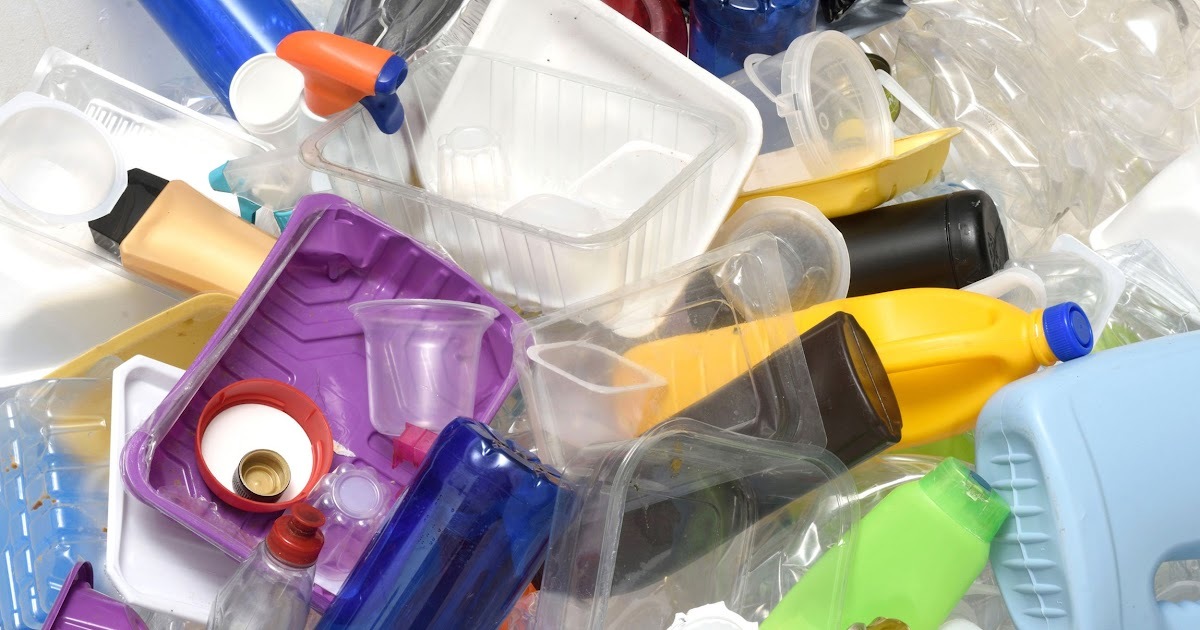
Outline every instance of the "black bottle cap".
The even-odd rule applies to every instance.
[[[136,168],[128,170],[128,185],[110,213],[102,217],[88,222],[97,245],[105,246],[109,242],[119,244],[124,240],[169,183],[169,181],[151,173]]]
[[[844,235],[850,255],[851,271],[849,297],[903,289],[924,287],[961,288],[991,275],[1003,267],[1009,256],[1004,232],[996,206],[986,193],[974,189],[882,208],[835,219],[833,223]]]

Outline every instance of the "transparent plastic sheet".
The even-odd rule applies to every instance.
[[[1118,268],[1125,276],[1126,284],[1110,318],[1107,328],[1099,340],[1099,347],[1108,348],[1178,333],[1200,330],[1200,300],[1170,261],[1150,241],[1143,240],[1125,243],[1100,251],[1100,255]]]
[[[1005,216],[1010,248],[1017,257],[1046,250],[1060,233],[1082,236],[1120,207],[1158,171],[1197,140],[1200,87],[1200,5],[1190,2],[1174,5],[1153,0],[1090,0],[1068,1],[976,0],[949,3],[938,0],[913,0],[906,19],[863,38],[867,48],[890,59],[895,77],[941,125],[964,127],[946,169],[945,180],[989,192]],[[909,112],[897,122],[902,129],[923,128]]]
[[[760,622],[826,549],[842,540],[858,517],[851,500],[855,490],[841,463],[824,449],[736,435],[687,419],[675,419],[637,439],[585,449],[566,469],[563,482],[574,491],[560,493],[537,610],[537,628],[666,628],[676,613],[721,601],[748,621]],[[838,580],[845,580],[850,554],[844,554]],[[830,613],[840,612],[840,602],[830,602]]]

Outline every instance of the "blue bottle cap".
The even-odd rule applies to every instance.
[[[1061,361],[1069,361],[1088,355],[1093,348],[1094,338],[1090,322],[1086,314],[1080,306],[1073,302],[1065,302],[1046,308],[1043,313],[1043,328],[1050,350]]]

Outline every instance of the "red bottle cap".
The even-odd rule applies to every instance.
[[[324,542],[324,537],[320,529],[325,523],[325,516],[316,508],[300,502],[292,508],[291,512],[276,519],[266,539],[267,548],[278,559],[293,566],[306,567],[315,564]]]

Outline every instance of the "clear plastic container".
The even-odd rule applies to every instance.
[[[107,450],[112,381],[111,365],[89,378],[39,381],[0,390],[0,443],[5,453],[0,473],[0,496],[9,526],[0,531],[6,569],[0,592],[0,624],[7,628],[40,628],[78,559],[85,558],[102,566],[106,553],[106,520],[108,473]],[[114,593],[102,572],[96,586],[102,593]]]
[[[345,462],[323,477],[311,493],[308,502],[325,515],[326,523],[323,529],[325,540],[316,568],[316,583],[330,592],[339,592],[349,573],[353,569],[393,504],[402,491],[401,487],[381,475],[371,467]]]
[[[6,289],[6,303],[0,314],[0,385],[11,385],[43,377],[57,367],[128,328],[177,304],[181,296],[127,273],[113,262],[64,245],[35,231],[27,224],[18,224],[0,215],[0,285]]]
[[[963,287],[963,290],[994,297],[1029,312],[1045,308],[1048,303],[1045,281],[1035,272],[1027,268],[1014,266],[1003,269],[984,279]]]
[[[50,224],[80,223],[103,216],[110,211],[125,188],[126,174],[122,162],[106,130],[93,120],[74,108],[37,94],[21,93],[0,107],[0,144],[7,148],[0,159],[0,200]]]
[[[453,48],[434,51],[414,61],[408,78],[399,91],[409,120],[395,137],[378,134],[364,111],[337,118],[305,142],[304,161],[344,182],[334,181],[334,191],[359,199],[376,214],[405,233],[442,244],[456,261],[505,300],[528,310],[552,309],[610,291],[703,252],[716,233],[746,171],[731,172],[721,159],[735,142],[735,124],[721,114],[549,69],[470,49]],[[624,220],[609,229],[570,230],[570,226],[539,227],[499,213],[527,198],[544,194],[559,195],[589,207],[617,208],[609,213]],[[469,156],[444,157],[467,128],[484,129]],[[653,162],[633,185],[622,187],[604,183],[630,170],[630,160]],[[491,186],[496,172],[507,169],[506,186]],[[477,205],[452,201],[448,195]]]
[[[1073,236],[1062,235],[1056,239],[1049,252],[1012,261],[1009,265],[1030,270],[1037,274],[1044,284],[1048,303],[1075,302],[1084,309],[1092,326],[1094,336],[1098,340],[1125,288],[1125,278],[1119,269]]]
[[[1189,282],[1163,253],[1151,241],[1142,240],[1125,243],[1097,252],[1122,272],[1126,281],[1124,290],[1109,319],[1108,326],[1098,344],[1102,349],[1179,333],[1200,330],[1200,300],[1193,291]]]
[[[748,621],[761,621],[820,555],[846,534],[855,520],[854,487],[840,461],[820,448],[759,439],[723,431],[689,420],[674,420],[637,439],[583,449],[564,474],[565,491],[559,494],[537,609],[537,627],[585,629],[666,629],[678,613],[720,601]]]
[[[781,253],[787,285],[794,311],[819,303],[847,297],[850,280],[850,256],[845,239],[832,222],[813,205],[791,197],[761,197],[745,202],[725,223],[712,243],[715,248],[753,234],[764,233],[774,234],[781,239]]]
[[[890,113],[882,87],[868,58],[852,39],[836,31],[823,31],[802,36],[794,40],[786,51],[772,56],[752,55],[746,59],[745,69],[726,77],[725,81],[754,102],[763,120],[764,138],[762,153],[773,153],[792,147],[796,149],[787,152],[790,182],[816,179],[865,166],[892,155],[894,136]]]
[[[213,169],[229,160],[261,152],[266,148],[260,141],[239,132],[234,125],[222,125],[215,119],[190,110],[57,48],[48,48],[35,70],[30,90],[76,109],[106,129],[125,169],[139,168],[169,180],[181,180],[231,211],[238,210],[235,196],[210,190],[208,175]],[[116,262],[116,254],[95,243],[91,229],[84,223],[60,226],[38,225],[30,223],[31,227],[55,239]]]
[[[566,463],[577,450],[596,443],[632,438],[684,410],[694,401],[688,393],[711,394],[739,374],[750,372],[750,387],[739,388],[736,399],[724,402],[720,416],[694,419],[719,427],[762,437],[824,445],[825,436],[807,364],[800,349],[760,370],[706,352],[701,344],[690,343],[671,346],[680,353],[669,361],[701,364],[700,372],[713,373],[712,383],[674,382],[628,359],[624,354],[643,344],[755,321],[765,335],[738,336],[739,343],[760,344],[769,337],[772,349],[782,347],[799,335],[790,317],[791,307],[785,286],[778,238],[761,234],[718,249],[615,292],[589,300],[523,324],[514,331],[515,360],[520,369],[521,389],[529,404],[533,443],[541,460],[558,467]]]
[[[372,426],[383,435],[400,436],[408,424],[437,432],[457,417],[472,415],[483,335],[500,315],[498,310],[484,305],[444,300],[400,299],[364,302],[350,305],[350,310],[363,328],[365,336]]]

